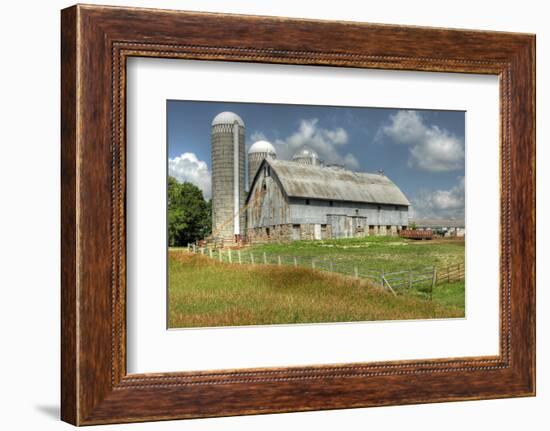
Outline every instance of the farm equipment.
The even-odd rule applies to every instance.
[[[422,230],[414,229],[416,230],[410,229],[405,229],[400,231],[399,236],[403,238],[409,239],[424,240],[429,240],[433,239],[433,232],[430,230]]]

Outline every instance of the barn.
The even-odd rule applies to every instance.
[[[397,235],[398,231],[407,227],[410,203],[398,187],[383,173],[367,173],[351,171],[341,166],[327,166],[314,160],[315,153],[309,161],[303,149],[298,156],[289,161],[267,158],[260,164],[250,184],[250,189],[245,203],[247,236],[250,242],[261,242],[271,240],[289,241],[355,237],[374,235]]]

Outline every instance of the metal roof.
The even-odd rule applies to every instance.
[[[292,197],[359,202],[399,205],[410,205],[409,201],[401,191],[389,178],[382,174],[356,172],[345,169],[312,165],[306,165],[290,161],[267,159],[263,163],[269,164],[282,186],[287,196]]]

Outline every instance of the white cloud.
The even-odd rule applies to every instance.
[[[268,140],[263,132],[257,131],[256,131],[252,133],[250,137],[250,143],[252,144],[258,141],[263,140]]]
[[[205,199],[210,199],[211,195],[211,172],[209,171],[207,163],[198,159],[194,153],[187,152],[174,158],[170,158],[168,162],[168,171],[169,175],[175,178],[180,182],[189,182],[199,187],[202,191]]]
[[[318,125],[318,119],[302,119],[297,130],[285,139],[279,139],[274,142],[279,159],[290,160],[295,153],[305,145],[315,150],[324,161],[330,164],[334,163],[346,165],[347,168],[354,169],[358,169],[359,163],[352,153],[342,154],[342,150],[348,142],[348,133],[343,128],[339,127],[332,129],[327,129],[323,128]]]
[[[464,220],[465,204],[465,190],[464,177],[459,177],[457,185],[447,190],[438,190],[432,191],[424,190],[420,191],[416,197],[412,201],[412,208],[411,217],[416,218],[456,219]]]
[[[449,132],[434,125],[426,125],[421,115],[414,111],[400,111],[390,116],[390,123],[382,127],[380,132],[391,138],[395,143],[409,146],[410,156],[408,163],[410,167],[415,167],[426,171],[437,172],[457,170],[464,166],[464,140]]]

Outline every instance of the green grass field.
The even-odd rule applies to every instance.
[[[169,250],[169,327],[200,327],[303,323],[418,319],[464,317],[464,281],[440,284],[433,289],[431,300],[408,294],[395,296],[367,281],[319,270],[288,265],[238,264],[222,263],[208,257],[189,253],[182,250]],[[359,265],[377,269],[393,270],[424,267],[428,265],[443,265],[464,261],[464,243],[457,241],[410,241],[388,237],[368,237],[370,238],[323,241],[301,241],[288,244],[270,244],[253,246],[250,250],[259,256],[265,252],[271,256],[300,256],[304,258],[330,259],[351,267]]]
[[[433,240],[429,241],[409,240],[397,237],[380,236],[362,238],[353,238],[318,241],[297,241],[289,243],[274,243],[251,246],[250,251],[260,254],[264,252],[270,255],[297,256],[304,258],[329,259],[341,266],[353,269],[354,266],[365,267],[378,270],[393,271],[405,269],[413,269],[431,266],[443,266],[460,262],[464,263],[464,242],[456,240]]]

